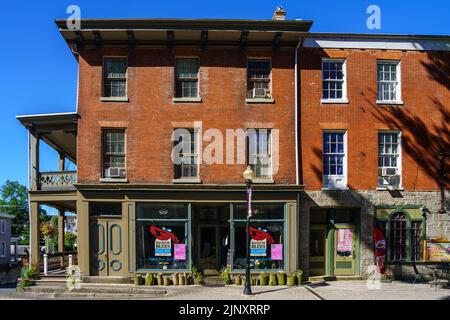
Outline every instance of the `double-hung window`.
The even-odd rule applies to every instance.
[[[344,131],[325,131],[323,134],[323,187],[326,189],[345,189],[347,186],[347,173],[346,162],[347,164],[346,155],[347,151],[346,132]]]
[[[199,58],[176,58],[175,72],[176,76],[175,82],[175,98],[198,98],[198,86]]]
[[[6,255],[6,243],[5,241],[1,241],[0,244],[0,257],[5,257]]]
[[[272,172],[271,171],[271,129],[248,129],[248,163],[254,172],[256,178],[267,179],[271,179]]]
[[[399,188],[401,181],[401,147],[400,140],[401,136],[400,132],[378,132],[378,187],[394,187]]]
[[[174,171],[174,179],[194,179],[198,178],[198,167],[199,163],[198,158],[198,131],[195,129],[188,129],[178,128],[173,132],[172,139],[174,143],[173,155]]]
[[[125,129],[109,129],[103,131],[103,177],[106,178],[122,178],[122,179],[126,177],[125,166],[125,160],[126,156],[125,149]]]
[[[248,59],[247,78],[247,99],[271,99],[270,85],[271,65],[271,59]]]
[[[112,98],[123,98],[127,96],[127,58],[112,57],[108,57],[104,59],[103,74],[103,97]]]
[[[5,234],[6,232],[6,221],[4,220],[0,220],[0,234]]]
[[[331,102],[329,103],[338,102],[347,102],[346,73],[346,61],[342,59],[323,59],[322,62],[322,102]]]
[[[387,61],[381,60],[377,62],[377,85],[378,89],[377,102],[380,103],[401,103],[401,84],[400,65],[399,61]]]

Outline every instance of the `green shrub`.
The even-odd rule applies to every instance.
[[[27,265],[23,270],[22,275],[19,282],[18,281],[17,288],[20,289],[30,286],[34,284],[36,280],[40,279],[39,266],[33,265],[34,266]]]
[[[202,282],[203,278],[203,276],[201,272],[194,266],[191,269],[191,274],[194,280],[195,285],[196,284],[200,284]]]
[[[231,283],[231,278],[230,269],[226,267],[223,267],[220,271],[220,276],[224,284],[227,285]]]

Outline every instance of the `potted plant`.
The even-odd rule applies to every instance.
[[[180,274],[182,273],[178,274],[178,284],[180,285],[184,285],[188,284],[186,282],[186,278],[185,274]]]
[[[295,286],[296,282],[296,275],[294,274],[288,274],[287,276],[287,280],[286,282],[287,286]]]
[[[201,272],[194,266],[191,269],[191,273],[194,280],[194,284],[201,284],[202,280],[203,280],[203,276]]]
[[[237,285],[241,285],[241,278],[239,274],[236,274],[233,276],[234,280],[234,284]]]
[[[17,289],[22,289],[25,287],[30,286],[35,284],[35,280],[38,280],[40,277],[39,272],[39,268],[40,267],[32,265],[34,266],[26,265],[28,266],[25,266],[22,272],[22,275],[18,282]]]
[[[55,229],[53,225],[51,223],[43,222],[40,226],[40,230],[45,240],[45,253],[48,254],[49,250],[49,241],[50,239],[53,235],[55,231]]]
[[[277,285],[277,281],[275,273],[270,273],[269,276],[269,286],[275,286]]]
[[[134,280],[134,285],[137,285],[138,286],[142,284],[142,277],[139,273],[138,275],[135,275]]]
[[[172,273],[172,281],[173,285],[178,285],[178,273],[174,273],[173,275]]]
[[[163,281],[163,275],[162,273],[158,273],[157,278],[157,283],[160,287],[161,286],[164,284]]]
[[[153,279],[154,279],[152,274],[147,273],[145,279],[145,285],[149,286],[152,285],[153,285]]]
[[[280,272],[277,273],[277,280],[279,285],[285,285],[286,283],[286,275],[285,273],[280,271]]]
[[[231,277],[229,268],[225,267],[223,267],[220,271],[220,276],[224,284],[227,285],[231,283]]]
[[[297,285],[301,285],[302,281],[302,279],[303,271],[301,270],[296,271],[295,273],[297,280]]]
[[[261,286],[266,286],[268,283],[268,278],[267,273],[263,272],[261,274],[260,272],[259,278],[259,282]]]

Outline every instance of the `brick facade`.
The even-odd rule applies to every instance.
[[[130,51],[126,49],[105,47],[102,52],[95,49],[86,49],[79,58],[79,99],[78,112],[80,116],[78,132],[78,183],[98,183],[101,173],[101,129],[115,127],[126,128],[126,160],[127,176],[129,183],[154,183],[165,184],[172,183],[173,169],[171,158],[172,143],[171,136],[173,128],[182,127],[193,127],[194,121],[202,121],[203,132],[210,128],[218,128],[225,135],[225,129],[270,128],[280,128],[280,170],[274,177],[275,183],[284,184],[295,183],[294,103],[294,49],[283,49],[275,52],[265,49],[250,49],[246,52],[236,48],[209,48],[206,52],[199,49],[175,49],[173,53],[165,48],[146,49],[140,48]],[[107,56],[128,56],[128,74],[127,87],[129,102],[121,103],[100,101],[102,84],[102,55]],[[271,79],[274,104],[246,104],[247,57],[270,57],[272,61],[272,74]],[[200,58],[199,82],[201,103],[174,103],[174,60],[175,56],[194,56]],[[200,177],[203,183],[242,183],[242,173],[245,168],[245,164],[226,165],[215,164],[200,166]],[[209,144],[205,142],[203,147]]]

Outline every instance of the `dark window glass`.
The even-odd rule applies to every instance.
[[[187,206],[183,204],[163,204],[143,203],[139,203],[136,207],[136,219],[153,219],[157,220],[162,219],[187,219],[188,213]]]
[[[255,59],[253,60],[248,60],[248,76],[247,87],[248,93],[247,97],[250,98],[258,97],[263,98],[270,98],[270,89],[269,87],[270,83],[271,63],[269,59]],[[261,95],[261,92],[256,92],[257,96],[254,96],[254,89],[265,89],[265,94]]]
[[[275,205],[270,204],[264,205],[266,204],[252,204],[252,212],[253,214],[252,219],[256,220],[277,219],[284,219],[284,205],[280,204],[273,204]],[[246,219],[247,215],[247,206],[242,204],[234,205],[233,214],[233,219],[236,220],[242,219]]]
[[[103,97],[126,97],[126,84],[127,62],[127,58],[104,58],[104,90]]]
[[[391,242],[391,261],[404,261],[407,259],[408,241],[408,223],[405,213],[400,212],[392,216],[390,223],[390,230],[391,234],[390,238]]]
[[[93,202],[89,203],[89,212],[91,216],[121,216],[122,212],[122,204],[120,203],[108,203],[96,202]]]
[[[176,97],[198,97],[198,80],[199,60],[195,58],[177,58],[175,67],[176,71],[176,88],[175,93]]]
[[[411,224],[411,260],[415,261],[419,261],[422,260],[423,254],[423,249],[422,242],[423,244],[422,229],[422,222],[420,221],[412,221]]]

